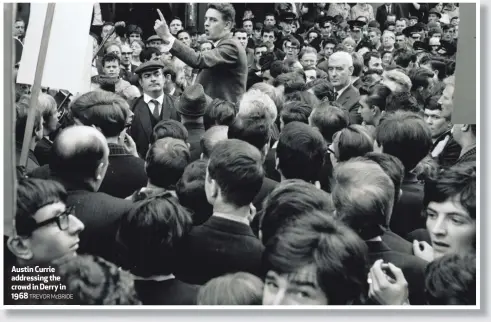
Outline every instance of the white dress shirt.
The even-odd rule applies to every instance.
[[[155,99],[149,96],[148,94],[144,93],[143,98],[144,102],[147,103],[151,113],[153,114],[155,108],[155,104],[152,102],[150,101],[155,100],[159,103],[158,109],[159,107],[159,116],[161,113],[163,104],[164,94]]]

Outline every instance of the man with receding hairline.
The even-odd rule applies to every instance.
[[[200,158],[201,159],[205,160],[209,159],[211,153],[213,148],[218,142],[226,140],[228,137],[228,126],[220,125],[216,125],[207,130],[201,138],[200,144],[202,151]]]
[[[97,192],[105,176],[108,164],[109,150],[105,137],[97,129],[87,126],[72,126],[62,131],[53,143],[53,152],[50,167],[52,173],[64,186],[68,192],[67,207],[73,206],[76,215],[85,226],[85,230],[80,234],[80,243],[79,254],[87,253],[99,256],[114,263],[118,264],[119,260],[115,249],[115,238],[119,220],[130,208],[131,202],[116,198],[101,192]]]
[[[357,103],[360,97],[359,91],[351,84],[351,78],[354,69],[352,56],[349,53],[340,51],[333,54],[329,57],[328,64],[328,73],[329,79],[335,90],[336,102],[340,103],[349,114],[350,122],[352,124],[361,124],[362,120],[357,110]]]

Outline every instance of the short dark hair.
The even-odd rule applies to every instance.
[[[171,81],[175,83],[176,81],[177,74],[174,68],[170,66],[166,66],[163,70],[163,74],[165,78],[168,75],[172,76],[171,77]]]
[[[200,140],[200,145],[204,158],[207,159],[209,158],[214,147],[217,143],[228,138],[228,127],[224,125],[217,125],[212,127],[205,131]]]
[[[384,85],[377,84],[370,88],[366,98],[366,103],[370,108],[373,106],[378,106],[381,111],[385,111],[386,107],[387,98],[391,93],[390,89]]]
[[[394,61],[396,64],[396,65],[407,69],[412,60],[413,54],[413,52],[409,50],[401,50],[394,53]]]
[[[270,239],[266,246],[263,257],[264,261],[264,268],[266,272],[270,270],[280,274],[293,273],[308,265],[314,265],[317,275],[317,283],[328,299],[330,305],[360,304],[367,291],[366,279],[368,271],[367,246],[353,231],[324,212],[314,210],[308,211],[292,224],[283,228],[281,232]]]
[[[127,262],[127,267],[133,274],[144,277],[148,277],[154,275],[173,274],[178,257],[178,251],[176,246],[188,232],[192,225],[192,221],[190,213],[178,203],[180,202],[168,192],[165,193],[148,198],[136,203],[130,211],[122,217],[118,233],[118,241],[124,250]]]
[[[341,162],[343,162],[355,157],[362,156],[366,153],[373,151],[373,138],[364,126],[357,124],[353,124],[339,131],[337,135],[337,148],[336,159]]]
[[[290,123],[295,121],[304,123],[308,125],[308,119],[312,111],[312,107],[302,102],[298,101],[291,101],[284,104],[283,108],[280,113],[280,117],[283,122],[285,126]]]
[[[120,63],[120,59],[116,54],[112,53],[107,53],[109,54],[105,54],[101,61],[103,68],[107,62],[110,62],[117,61],[119,65]]]
[[[414,95],[409,92],[404,91],[402,92],[398,92],[392,93],[387,97],[386,104],[386,112],[404,111],[416,113],[422,113],[422,106],[420,106],[417,100]]]
[[[196,160],[188,165],[185,169],[181,177],[176,186],[176,193],[179,199],[180,204],[193,212],[192,218],[193,220],[193,225],[200,225],[209,219],[213,212],[213,206],[208,203],[205,191],[205,186],[207,162],[206,160]]]
[[[322,211],[333,215],[334,209],[331,198],[327,193],[311,184],[299,179],[288,179],[280,183],[267,197],[263,202],[263,209],[260,215],[260,229],[262,233],[262,240],[264,245],[284,226],[292,222],[309,211],[314,210]]]
[[[285,125],[281,133],[276,151],[276,155],[279,160],[278,168],[286,179],[301,179],[312,183],[318,180],[320,171],[324,162],[324,157],[327,150],[327,146],[320,132],[306,124],[295,121]]]
[[[36,221],[32,218],[37,211],[47,205],[59,202],[65,203],[67,198],[67,193],[64,187],[59,182],[51,180],[46,180],[31,178],[21,178],[17,181],[16,194],[16,203],[15,226],[16,233],[20,236],[30,237]]]
[[[428,87],[430,83],[429,79],[431,79],[434,75],[434,73],[425,68],[421,67],[417,67],[412,69],[411,69],[408,74],[411,80],[412,86],[411,90],[416,90],[420,87],[426,88]]]
[[[246,30],[242,28],[236,28],[238,29],[234,29],[233,34],[234,35],[237,33],[243,33],[247,34]]]
[[[179,34],[184,33],[188,34],[189,37],[191,37],[190,33],[188,33],[190,32],[184,29],[183,29],[181,30],[180,30],[177,32],[175,37],[178,39]]]
[[[235,139],[227,139],[216,144],[211,154],[208,169],[209,178],[216,181],[219,187],[225,201],[237,206],[242,207],[250,204],[261,188],[264,176],[264,171],[262,163],[262,156],[258,149],[243,141]]]
[[[425,278],[425,287],[428,304],[433,305],[476,305],[476,254],[462,253],[459,254],[451,254],[443,256],[433,261],[426,267]]]
[[[320,106],[314,109],[311,114],[310,120],[312,124],[311,125],[318,129],[324,138],[326,142],[332,142],[333,135],[337,132],[345,128],[349,125],[349,119],[346,111],[338,107],[332,105],[327,102],[323,102]]]
[[[184,141],[168,137],[166,138],[156,140],[148,150],[146,158],[146,171],[149,182],[156,186],[167,189],[174,190],[177,183],[190,161],[190,155],[189,148]]]
[[[236,139],[244,141],[252,145],[262,152],[265,146],[270,142],[272,131],[270,124],[268,122],[267,117],[264,111],[261,111],[262,113],[249,116],[240,116],[235,119],[235,121],[230,124],[228,128],[228,139]]]
[[[426,208],[430,202],[441,203],[449,199],[454,198],[458,201],[467,212],[472,219],[476,219],[476,163],[471,161],[455,165],[439,173],[435,178],[431,178],[427,180],[425,185],[424,202]]]
[[[99,128],[105,137],[117,137],[124,129],[131,111],[128,104],[123,98],[116,94],[105,91],[92,91],[84,94],[77,98],[71,105],[70,109],[71,115],[79,120],[83,124],[87,126],[91,126],[93,125]]]
[[[153,54],[159,56],[162,54],[160,50],[157,48],[153,47],[149,47],[144,49],[140,52],[140,56],[139,57],[141,62],[143,63],[152,59]]]
[[[208,7],[210,9],[214,9],[218,11],[222,14],[222,19],[226,22],[230,22],[232,28],[235,23],[235,18],[236,12],[233,6],[229,3],[212,3],[214,4],[209,4]]]
[[[129,35],[133,34],[137,34],[142,35],[143,33],[142,28],[138,26],[133,24],[127,27],[127,34]]]
[[[444,62],[432,59],[431,62],[431,68],[434,70],[438,71],[438,75],[437,76],[439,80],[444,80],[447,76],[447,64]]]
[[[319,100],[322,101],[326,99],[329,101],[334,101],[335,99],[335,95],[334,97],[335,92],[334,88],[330,82],[326,79],[316,79],[308,84],[308,87],[310,87],[310,89]]]
[[[364,66],[368,67],[370,62],[371,58],[377,58],[381,59],[381,56],[379,52],[369,51],[370,52],[366,52],[363,56],[363,60]]]
[[[264,34],[265,33],[269,33],[273,32],[274,37],[277,38],[278,35],[277,34],[276,29],[275,31],[274,27],[270,26],[267,26],[263,27],[263,28],[261,32],[261,38]]]
[[[215,125],[223,125],[227,126],[231,124],[234,120],[236,115],[236,108],[234,104],[228,101],[223,100],[216,97],[211,103],[206,106],[203,117],[203,121],[205,130],[207,130]]]
[[[290,72],[289,71],[289,69],[283,61],[276,60],[271,63],[270,70],[271,76],[275,78],[284,73]]]
[[[322,48],[326,48],[324,47],[328,44],[334,44],[332,45],[337,46],[339,43],[337,39],[332,37],[331,37],[324,39],[322,42]]]
[[[400,159],[404,166],[406,174],[413,170],[416,166],[429,152],[433,143],[431,133],[429,127],[421,117],[415,113],[403,111],[396,111],[387,115],[377,127],[375,135],[377,143],[383,148],[383,152],[394,156]]]
[[[188,137],[188,131],[181,122],[174,120],[163,120],[158,122],[153,129],[152,134],[150,138],[150,144],[152,144],[156,141],[160,139],[168,137],[181,140],[187,143]]]

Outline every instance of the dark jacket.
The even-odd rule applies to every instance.
[[[242,272],[247,272],[255,275],[259,275],[261,271],[261,259],[264,248],[261,242],[253,233],[252,229],[245,224],[213,216],[202,225],[193,227],[187,238],[183,241],[179,253],[181,256],[175,274],[177,278],[187,283],[200,285],[204,284],[213,278],[229,273]]]
[[[277,187],[279,183],[266,177],[264,177],[262,186],[259,192],[253,200],[253,204],[256,209],[256,215],[251,223],[251,227],[255,235],[259,237],[259,218],[260,218],[259,214],[262,210],[263,206],[263,203],[272,191]]]
[[[413,248],[412,243],[391,231],[386,229],[385,228],[383,235],[381,236],[382,240],[391,250],[406,254],[413,255]]]
[[[195,122],[187,122],[183,124],[188,132],[188,142],[190,145],[190,162],[200,159],[200,156],[202,152],[201,146],[200,142],[201,138],[205,132],[204,125],[203,123]]]
[[[169,119],[180,120],[175,107],[176,102],[175,99],[168,95],[164,95],[163,106],[160,118],[158,121],[152,114],[148,106],[143,99],[143,94],[142,96],[134,100],[131,105],[131,109],[134,113],[133,119],[129,134],[131,135],[137,147],[138,154],[144,159],[148,150],[153,128],[160,120],[167,120]]]
[[[469,150],[470,151],[465,152],[462,156],[459,157],[455,164],[459,164],[467,162],[476,162],[476,147],[474,147]]]
[[[132,194],[136,190],[146,185],[148,180],[145,170],[145,161],[128,153],[122,146],[110,143],[108,144],[110,152],[109,157],[109,164],[105,176],[99,189],[99,192],[104,192],[114,197],[125,198]]]
[[[357,104],[360,98],[359,91],[352,84],[337,98],[336,102],[340,103],[343,107],[349,114],[350,124],[362,124],[362,119],[358,112],[358,108]]]
[[[238,101],[245,92],[248,72],[247,57],[245,50],[239,42],[230,36],[221,40],[214,49],[203,53],[195,51],[176,39],[170,52],[189,66],[201,70],[196,80],[197,83],[202,85],[206,94],[212,98],[220,98],[234,103]]]
[[[459,157],[461,152],[461,148],[459,144],[455,141],[451,133],[451,130],[448,130],[439,137],[434,143],[430,151],[433,151],[439,143],[449,137],[448,141],[445,146],[443,150],[435,159],[438,163],[441,168],[446,168],[455,164]]]
[[[24,169],[25,173],[28,173],[39,167],[39,163],[32,150],[28,150],[27,164],[26,166],[22,165],[23,170]],[[16,157],[15,161],[17,166],[19,164],[22,150],[22,142],[16,142]]]
[[[387,20],[388,12],[385,4],[383,4],[378,7],[376,11],[375,20],[380,24],[380,28],[383,32],[385,23]],[[396,15],[396,19],[400,19],[403,15],[402,9],[399,3],[390,3],[391,7],[390,13],[395,13]]]
[[[371,266],[376,261],[383,258],[384,262],[389,262],[401,269],[408,284],[409,292],[409,300],[411,305],[426,305],[425,292],[425,269],[427,265],[427,262],[415,256],[401,253],[391,250],[384,242],[370,241],[366,242],[369,251],[368,255]]]
[[[134,284],[138,297],[143,305],[197,305],[197,294],[200,286],[186,284],[174,278],[172,279],[163,281],[145,280],[135,280]]]
[[[36,145],[34,150],[34,154],[36,158],[41,166],[49,163],[50,153],[51,155],[51,149],[53,144],[50,140],[45,137],[43,137],[43,139],[39,141]]]

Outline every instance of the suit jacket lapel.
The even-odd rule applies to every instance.
[[[153,129],[152,124],[150,117],[150,113],[149,111],[148,104],[146,104],[142,97],[140,102],[139,105],[141,110],[139,114],[140,125],[141,125],[144,134],[149,142],[150,140],[151,133]]]
[[[164,96],[163,101],[160,118],[159,122],[161,120],[166,120],[171,118],[171,112],[169,107],[166,107],[167,104],[166,103],[167,101],[166,96]]]

